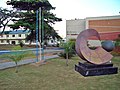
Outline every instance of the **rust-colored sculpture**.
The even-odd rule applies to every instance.
[[[113,56],[107,51],[111,51],[113,47],[114,46],[110,44],[113,42],[109,42],[103,43],[105,44],[101,47],[96,48],[95,50],[91,50],[88,46],[87,43],[88,43],[87,41],[89,37],[94,36],[96,36],[100,41],[100,37],[99,34],[96,30],[92,29],[88,29],[83,31],[78,35],[78,36],[76,40],[76,52],[80,58],[88,62],[86,63],[87,62],[83,62],[85,63],[79,62],[78,65],[75,65],[75,70],[84,76],[96,76],[101,75],[116,74],[118,72],[118,68],[117,67],[113,67],[113,64],[109,62],[112,58]]]
[[[76,51],[79,57],[82,58],[82,59],[94,64],[102,64],[107,62],[110,61],[113,56],[108,52],[101,47],[96,48],[98,49],[93,50],[89,49],[89,47],[87,45],[87,41],[89,37],[94,36],[96,36],[100,41],[100,37],[97,31],[93,29],[89,29],[82,31],[78,36],[76,42]]]

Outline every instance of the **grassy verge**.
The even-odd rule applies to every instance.
[[[16,46],[20,46],[18,45],[0,45],[0,50],[10,50],[14,47]],[[22,49],[27,49],[36,48],[36,46],[34,45],[26,45],[22,47],[24,48]]]
[[[44,65],[37,67],[33,65],[27,65],[19,67],[19,73],[14,73],[14,68],[3,70],[0,71],[0,90],[119,90],[120,88],[120,73],[116,74],[117,75],[108,75],[89,77],[84,77],[82,76],[78,73],[74,71],[74,65],[78,63],[79,59],[78,57],[75,57],[69,60],[69,66],[66,66],[65,63],[65,59],[62,59],[60,58],[48,60],[46,65]],[[120,68],[120,57],[114,57],[112,61],[113,61],[114,65]],[[118,71],[120,72],[120,70]]]

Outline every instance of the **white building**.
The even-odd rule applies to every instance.
[[[2,34],[0,36],[0,44],[15,44],[13,45],[19,44],[20,40],[21,41],[25,44],[29,43],[28,42],[27,43],[25,39],[28,34],[30,34],[30,30],[15,30],[13,31],[6,31]]]
[[[48,41],[47,39],[47,44],[50,46],[57,46],[58,43],[58,39],[57,38],[53,39],[51,36]]]

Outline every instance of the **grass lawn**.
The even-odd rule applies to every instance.
[[[0,90],[120,90],[120,73],[114,75],[106,75],[100,76],[84,77],[82,76],[78,73],[74,71],[74,65],[78,63],[79,59],[78,57],[75,57],[69,60],[69,66],[65,66],[65,60],[60,58],[48,60],[47,64],[46,65],[38,66],[38,67],[31,64],[22,66],[19,67],[19,72],[17,73],[15,73],[15,68],[12,68],[0,71]],[[112,61],[113,61],[114,65],[120,68],[120,57],[114,57]],[[120,72],[120,70],[118,71]]]

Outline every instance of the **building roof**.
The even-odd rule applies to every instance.
[[[12,31],[4,31],[3,35],[4,34],[25,34],[30,32],[30,30],[14,30]]]

